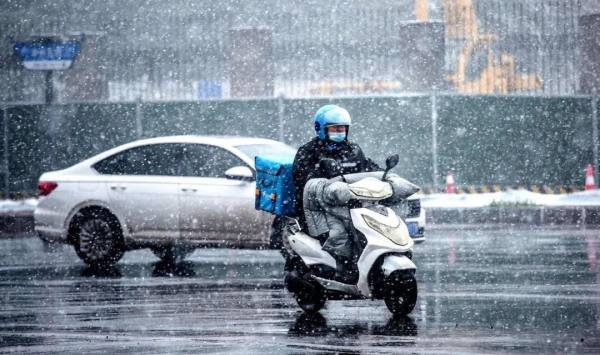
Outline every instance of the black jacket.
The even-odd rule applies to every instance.
[[[325,174],[319,166],[319,162],[321,158],[331,158],[336,160],[342,168],[342,174],[348,174],[362,172],[376,171],[381,170],[379,166],[371,160],[366,158],[362,150],[359,145],[354,143],[345,141],[339,144],[339,148],[334,151],[329,151],[325,149],[326,143],[316,137],[298,149],[293,164],[293,177],[296,190],[296,213],[304,227],[304,222],[303,203],[302,199],[304,187],[308,180],[314,178],[326,178]]]

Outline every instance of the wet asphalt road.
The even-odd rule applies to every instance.
[[[600,280],[598,262],[600,231],[562,230],[541,231],[488,229],[479,231],[439,230],[429,231],[427,242],[416,246],[413,260],[418,265],[419,301],[410,317],[393,320],[382,301],[333,301],[316,317],[305,317],[282,285],[282,259],[276,251],[226,250],[209,249],[198,250],[185,262],[173,267],[163,265],[147,250],[128,252],[115,269],[102,274],[86,269],[69,246],[48,247],[35,238],[0,239],[0,353],[59,353],[63,354],[126,353],[161,354],[166,353],[396,353],[400,352],[445,353],[600,353]]]

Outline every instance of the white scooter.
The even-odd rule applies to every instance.
[[[393,195],[392,185],[384,180],[387,174],[398,162],[398,154],[386,159],[386,169],[381,179],[368,177],[347,185],[355,196],[355,201],[350,211],[352,223],[352,233],[360,255],[357,262],[358,280],[356,284],[347,284],[334,280],[336,261],[331,255],[323,250],[320,241],[301,231],[297,221],[290,218],[287,222],[283,237],[283,253],[286,259],[286,269],[285,284],[288,290],[293,293],[300,307],[307,313],[319,312],[327,300],[376,298],[384,300],[387,307],[395,315],[405,315],[413,311],[417,298],[417,282],[415,278],[416,267],[412,260],[412,248],[414,243],[404,222],[388,207],[384,206],[380,202]]]

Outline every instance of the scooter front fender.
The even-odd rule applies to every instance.
[[[386,255],[381,267],[384,274],[387,278],[392,272],[399,270],[416,270],[416,266],[407,256],[403,255]]]

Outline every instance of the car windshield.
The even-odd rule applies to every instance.
[[[285,144],[281,143],[273,143],[271,144],[259,144],[239,145],[235,147],[252,159],[253,161],[257,155],[270,154],[288,154],[295,155],[296,149]]]

